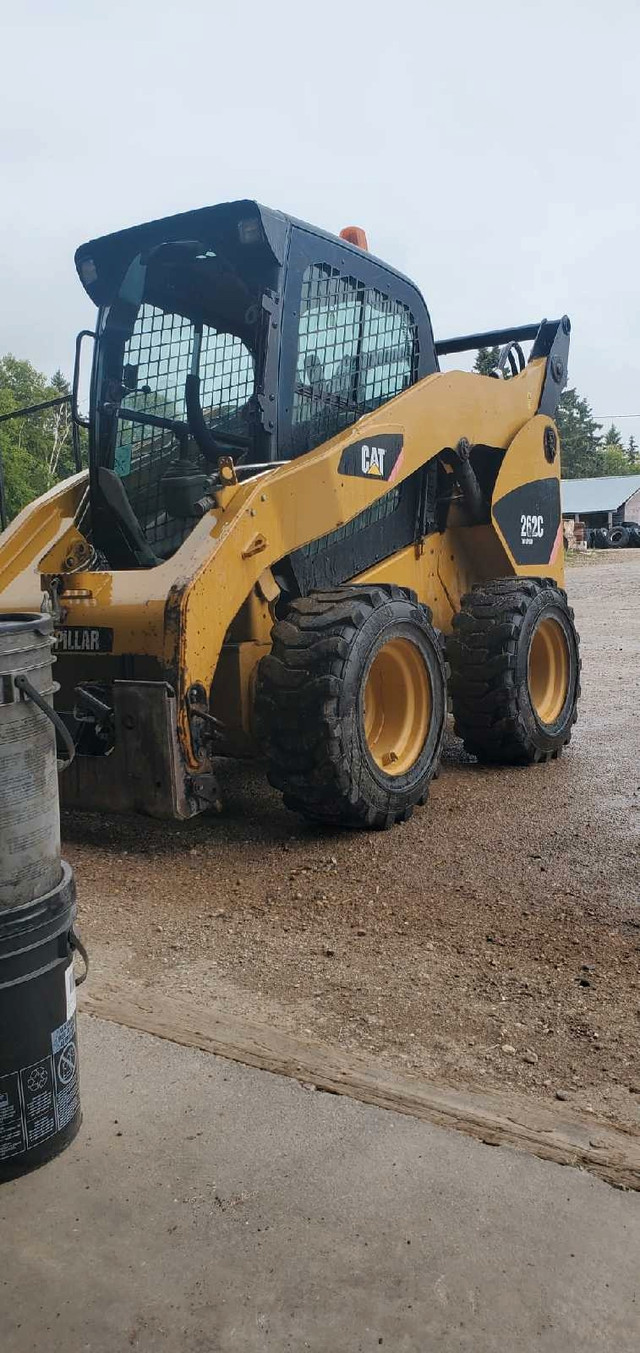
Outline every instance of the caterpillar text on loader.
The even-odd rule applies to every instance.
[[[439,759],[447,708],[447,671],[456,732],[476,758],[509,764],[548,761],[570,740],[579,692],[579,641],[562,586],[563,560],[556,405],[566,380],[570,322],[563,319],[435,343],[423,296],[409,280],[368,253],[363,232],[351,226],[338,238],[247,200],[159,220],[93,241],[77,250],[76,266],[97,313],[88,422],[89,466],[26,508],[0,537],[0,605],[3,611],[52,610],[58,633],[58,707],[76,740],[77,754],[63,784],[66,805],[185,818],[219,801],[214,758],[266,752],[269,779],[292,809],[327,823],[380,828],[405,819],[424,801]],[[503,344],[494,375],[439,370],[439,355]],[[527,362],[520,344],[533,340]]]

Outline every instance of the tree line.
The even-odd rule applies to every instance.
[[[562,474],[564,478],[579,478],[640,473],[640,451],[632,435],[625,444],[618,428],[613,423],[605,432],[595,418],[587,400],[579,396],[575,388],[565,389],[560,399],[556,419],[561,442]],[[499,347],[479,349],[473,369],[486,376],[496,369],[499,355]]]
[[[68,402],[32,415],[0,422],[0,458],[3,470],[7,514],[10,519],[27,503],[47,490],[59,481],[75,472],[70,404]],[[49,378],[36,370],[30,362],[8,354],[0,360],[0,416],[20,409],[68,395],[70,391],[69,383],[59,369]]]
[[[7,514],[10,519],[27,503],[75,471],[70,404],[66,403],[27,417],[0,422],[0,460],[3,465]],[[640,453],[633,436],[625,442],[614,423],[605,432],[595,419],[587,400],[579,396],[575,389],[568,389],[562,395],[556,417],[561,440],[563,476],[567,478],[640,473]],[[59,369],[49,379],[26,360],[8,354],[0,359],[0,415],[69,394],[69,383]],[[499,349],[479,349],[474,369],[482,374],[489,374],[497,365]]]

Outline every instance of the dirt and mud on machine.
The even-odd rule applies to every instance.
[[[563,560],[556,405],[566,381],[570,326],[567,318],[435,343],[423,295],[412,282],[368,252],[363,232],[352,226],[336,237],[249,201],[238,201],[155,221],[87,243],[75,255],[80,280],[97,307],[88,424],[89,466],[26,508],[0,537],[0,604],[3,611],[50,610],[57,628],[57,704],[78,749],[63,788],[67,805],[186,818],[218,802],[217,757],[265,754],[269,779],[292,809],[327,823],[380,828],[405,819],[424,800],[439,760],[449,697],[459,738],[482,761],[523,764],[556,758],[571,736],[579,692],[578,638],[562,586]],[[440,356],[502,344],[493,374],[440,370]]]

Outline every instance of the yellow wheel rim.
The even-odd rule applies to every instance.
[[[534,711],[541,723],[552,724],[558,719],[566,702],[569,686],[570,664],[567,640],[563,630],[556,620],[549,618],[541,621],[534,632],[529,652],[528,671],[529,694]]]
[[[364,694],[364,730],[369,753],[378,767],[390,776],[398,776],[409,770],[419,758],[426,741],[432,717],[432,692],[430,676],[424,659],[418,648],[406,638],[389,640],[376,654],[368,674]]]

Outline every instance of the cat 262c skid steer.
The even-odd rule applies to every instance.
[[[368,253],[363,231],[350,226],[338,238],[250,201],[240,200],[127,229],[84,245],[75,256],[80,279],[97,308],[88,423],[89,467],[27,507],[0,537],[0,608],[5,611],[51,610],[57,629],[57,706],[76,742],[76,757],[63,782],[67,805],[186,818],[217,802],[216,758],[265,753],[269,778],[293,810],[327,823],[380,828],[405,819],[425,798],[440,755],[448,698],[465,748],[484,762],[525,763],[554,759],[570,739],[579,692],[579,643],[564,592],[558,436],[553,417],[567,376],[568,318],[435,343],[423,295],[409,280]],[[492,375],[440,370],[440,355],[503,344]]]

